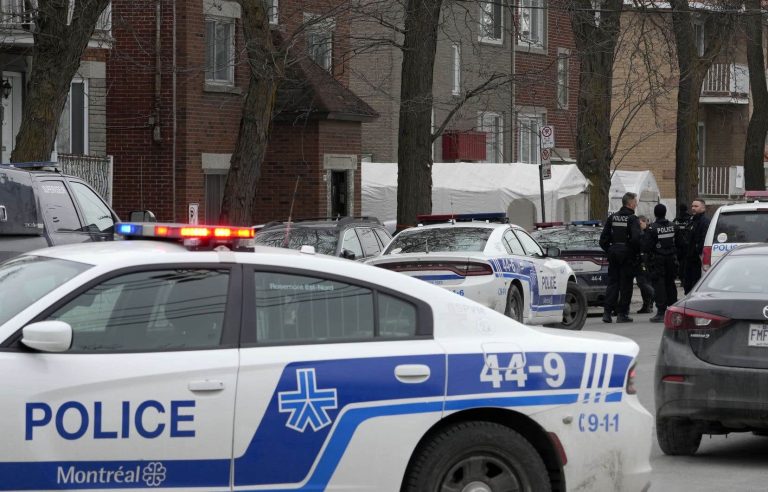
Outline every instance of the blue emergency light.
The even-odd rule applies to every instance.
[[[451,221],[458,222],[478,221],[499,222],[505,222],[507,219],[506,213],[500,212],[496,213],[492,212],[486,212],[484,213],[450,214],[417,215],[417,220],[421,223],[438,223]]]
[[[573,221],[572,220],[571,225],[578,226],[590,226],[597,227],[601,225],[601,222],[598,220],[579,220],[577,221]]]
[[[117,227],[117,233],[126,236],[139,235],[141,234],[142,226],[137,224],[124,223],[120,223]]]

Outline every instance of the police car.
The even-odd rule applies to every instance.
[[[702,258],[702,269],[706,271],[713,266],[723,255],[741,245],[768,242],[768,196],[767,192],[747,191],[744,196],[752,203],[745,203],[726,205],[721,207],[714,213],[705,237]]]
[[[421,279],[471,299],[522,322],[537,324],[550,324],[560,328],[580,330],[585,322],[588,308],[585,294],[576,282],[576,276],[568,262],[552,258],[560,254],[559,248],[553,247],[545,251],[523,228],[509,224],[490,221],[504,219],[505,214],[456,214],[419,217],[437,223],[403,230],[394,238],[380,256],[370,259],[368,263]]]
[[[118,224],[117,230],[131,238],[176,238],[185,242],[132,240],[61,246],[25,254],[0,265],[0,436],[0,490],[197,490],[212,491],[317,490],[389,491],[454,490],[644,490],[650,482],[651,417],[635,395],[634,368],[639,346],[623,337],[530,328],[443,289],[383,269],[303,251],[259,247],[250,252],[231,251],[235,239],[249,241],[252,229],[161,224]]]

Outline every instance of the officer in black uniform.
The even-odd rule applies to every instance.
[[[635,277],[636,282],[641,294],[642,302],[642,307],[636,312],[640,314],[652,313],[654,293],[650,271],[650,264],[644,248],[637,258]],[[645,215],[638,216],[641,233],[640,240],[642,245],[648,232],[649,220]]]
[[[632,294],[637,253],[641,250],[639,222],[634,212],[637,204],[636,194],[629,192],[622,197],[622,206],[620,210],[608,217],[600,238],[600,246],[607,254],[609,263],[608,272],[608,282],[604,305],[603,322],[612,323],[611,312],[616,308],[617,314],[617,323],[625,323],[633,321],[628,315]]]
[[[650,269],[651,276],[654,286],[656,306],[657,310],[656,315],[650,318],[650,322],[663,322],[666,308],[677,301],[677,288],[675,282],[675,278],[677,274],[677,250],[675,242],[676,225],[666,219],[666,206],[662,204],[657,204],[654,209],[656,220],[646,231],[644,249],[649,257]]]
[[[688,294],[701,277],[702,269],[702,256],[705,237],[711,220],[706,215],[706,204],[703,198],[695,198],[692,203],[691,208],[693,215],[690,226],[690,238],[685,261],[683,284],[685,294]]]

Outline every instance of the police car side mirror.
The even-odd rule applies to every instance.
[[[35,350],[46,352],[64,352],[68,350],[72,344],[73,332],[71,327],[68,323],[61,321],[42,321],[29,324],[23,328],[23,334],[21,342],[26,346]]]
[[[347,249],[343,249],[341,253],[341,257],[346,259],[353,260],[357,257],[356,256],[355,253]]]
[[[546,248],[545,255],[548,257],[558,257],[560,256],[561,252],[560,248],[553,246],[549,246],[551,247]]]
[[[131,211],[129,214],[129,222],[158,222],[153,212],[147,210],[142,211]]]

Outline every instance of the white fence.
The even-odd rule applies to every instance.
[[[698,192],[700,195],[713,197],[725,197],[738,196],[744,194],[744,183],[743,166],[698,166],[698,173],[699,180],[698,185]]]
[[[749,92],[749,71],[747,65],[735,64],[713,64],[708,71],[702,85],[702,95],[724,96],[747,95]]]

